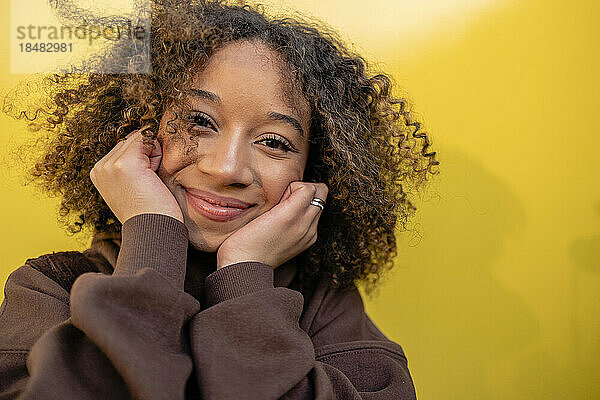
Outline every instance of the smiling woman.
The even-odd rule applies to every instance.
[[[35,123],[30,127],[51,133],[40,158],[32,161],[31,177],[46,192],[62,195],[61,221],[74,233],[89,228],[94,235],[89,249],[82,252],[64,251],[30,259],[9,276],[0,321],[0,393],[6,397],[79,399],[83,398],[322,399],[415,399],[415,392],[403,348],[386,337],[367,316],[357,285],[365,283],[368,293],[391,266],[396,252],[395,229],[415,210],[408,198],[437,164],[428,138],[411,118],[405,99],[393,97],[390,77],[369,72],[365,59],[353,53],[327,29],[289,18],[273,19],[257,7],[216,1],[153,0],[152,5],[151,74],[55,74],[45,77],[48,103],[31,111],[9,106],[6,110]],[[128,57],[117,44],[101,63],[127,65]]]
[[[171,123],[177,113],[169,109],[164,113],[159,126],[158,139],[162,144],[162,161],[157,173],[179,202],[189,234],[189,241],[195,248],[208,252],[216,252],[227,237],[259,216],[270,210],[278,203],[290,182],[302,181],[309,151],[309,142],[305,133],[310,129],[310,108],[300,93],[286,93],[280,74],[278,55],[259,41],[237,41],[226,45],[214,54],[193,80],[189,105],[192,110],[189,122],[181,124]],[[292,108],[286,105],[283,96],[291,96],[300,106]]]

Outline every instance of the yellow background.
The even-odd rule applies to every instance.
[[[593,0],[547,1],[372,0],[367,2],[352,0],[297,0],[284,3],[324,19],[381,68],[392,73],[399,85],[408,91],[433,140],[442,171],[420,201],[415,233],[401,234],[397,268],[377,299],[367,302],[367,310],[381,330],[404,347],[419,399],[600,399],[598,379],[600,352],[600,189],[598,181],[600,139],[599,20],[600,2]],[[56,200],[48,200],[18,185],[18,172],[3,164],[0,219],[5,225],[0,234],[1,251],[0,282],[4,285],[9,273],[29,258],[54,251],[86,249],[90,238],[72,239],[56,226]],[[25,76],[9,74],[8,1],[3,1],[0,10],[3,32],[0,42],[0,86],[5,90]],[[0,152],[23,135],[22,125],[1,116]]]

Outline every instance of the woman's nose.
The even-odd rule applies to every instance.
[[[222,133],[214,141],[208,149],[205,149],[205,153],[198,162],[198,167],[206,174],[210,175],[217,182],[224,186],[235,184],[242,184],[246,186],[251,185],[253,177],[251,165],[250,154],[251,149],[247,148],[249,146],[244,140],[241,134],[230,134]]]

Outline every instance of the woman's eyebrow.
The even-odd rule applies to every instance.
[[[267,114],[268,118],[274,121],[282,121],[288,124],[294,128],[299,134],[302,138],[306,137],[304,131],[301,125],[297,119],[289,115],[283,114],[276,112],[271,111]],[[189,88],[190,92],[194,95],[202,98],[222,106],[222,101],[219,96],[214,93],[200,89],[196,88]]]
[[[287,123],[293,127],[299,134],[303,139],[305,137],[303,129],[301,125],[297,119],[291,116],[272,111],[268,113],[268,117],[272,120],[277,121],[282,121]]]
[[[194,95],[198,97],[200,97],[215,103],[222,105],[222,102],[219,96],[211,92],[200,89],[194,88],[190,88],[190,92]]]

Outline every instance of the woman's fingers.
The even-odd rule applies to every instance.
[[[321,199],[325,201],[328,193],[328,187],[323,183],[292,182],[289,187],[290,187],[292,197],[297,195],[299,204],[306,206],[314,207],[320,212],[320,207],[315,206],[309,203],[316,197]]]
[[[251,259],[260,261],[275,268],[308,248],[314,243],[318,221],[318,217],[321,213],[320,207],[311,204],[311,200],[316,197],[326,200],[328,189],[324,183],[303,182],[295,181],[288,184],[289,192],[287,188],[278,204],[265,213],[250,222],[230,236],[221,245],[218,252],[218,266],[224,266],[245,259]]]
[[[308,208],[308,215],[312,217],[311,220],[319,217],[322,211],[321,207],[318,206],[311,203],[313,199],[317,198],[323,200],[325,203],[327,198],[328,192],[328,187],[323,183],[310,183],[314,188],[311,195],[310,195],[306,204]]]
[[[292,193],[297,197],[296,201],[297,215],[295,224],[301,231],[301,240],[310,245],[314,242],[314,236],[316,236],[318,222],[322,212],[321,207],[311,204],[312,198],[317,198],[326,201],[328,193],[328,187],[323,183],[294,182],[290,185]]]
[[[316,242],[317,238],[317,233],[319,220],[323,210],[319,207],[310,203],[310,207],[317,209],[311,212],[314,213],[313,218],[305,235],[305,239],[309,240],[307,248],[311,246]],[[316,191],[313,198],[318,198],[326,202],[328,193],[328,187],[323,183],[315,183],[316,187]]]
[[[288,184],[288,185],[281,198],[279,201],[279,203],[283,202],[289,198],[291,194],[291,184]]]
[[[316,206],[310,205],[313,207],[318,208],[310,225],[305,237],[308,241],[308,247],[312,246],[317,240],[318,224],[323,210]],[[326,201],[327,193],[324,195],[318,195],[314,196]]]
[[[122,140],[117,143],[103,158],[96,163],[97,167],[104,164],[108,164],[112,165],[114,162],[129,144],[131,144],[132,139],[136,134],[140,132],[139,130],[135,130],[126,136],[127,140]]]
[[[156,139],[148,143],[144,142],[145,138],[142,136],[141,131],[137,130],[127,135],[127,140],[120,142],[122,146],[115,149],[117,154],[107,161],[112,166],[118,167],[126,169],[132,168],[136,168],[141,165],[155,172],[159,167],[162,157],[162,148]]]
[[[162,156],[162,148],[157,146],[157,139],[149,143],[144,143],[144,138],[138,129],[127,135],[127,140],[118,143],[90,170],[90,179],[111,210],[122,223],[133,216],[145,213],[155,213],[169,215],[183,222],[182,211],[175,197],[156,173]]]

